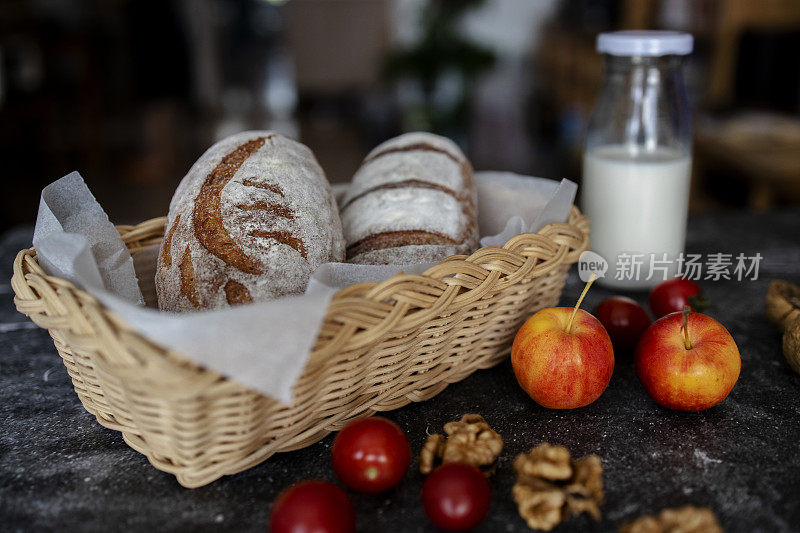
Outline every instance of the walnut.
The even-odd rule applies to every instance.
[[[765,302],[766,313],[769,319],[777,325],[783,332],[783,353],[788,363],[795,372],[800,373],[800,287],[782,280],[774,280],[769,287]]]
[[[514,463],[514,467],[518,474],[527,476],[540,477],[549,480],[565,480],[570,478],[573,472],[570,461],[571,459],[569,451],[565,448],[560,446],[552,446],[544,444],[530,450],[528,455],[522,454],[518,455]]]
[[[529,483],[523,483],[517,482],[512,489],[513,499],[517,502],[519,514],[523,517],[530,528],[549,531],[563,520],[566,497],[565,493],[559,488],[532,477]]]
[[[567,507],[571,514],[589,513],[598,522],[601,518],[599,506],[602,502],[604,497],[602,481],[602,465],[600,459],[597,455],[591,455],[572,463],[574,472],[569,484],[565,489],[567,497]]]
[[[783,351],[785,357],[790,366],[796,373],[800,374],[800,315],[788,323],[784,334],[782,343]]]
[[[690,505],[680,508],[662,510],[657,517],[644,516],[623,525],[619,533],[722,533],[723,531],[713,512],[707,508],[699,508]]]
[[[600,507],[604,497],[602,483],[602,466],[599,456],[591,455],[578,461],[572,461],[569,452],[566,448],[545,443],[524,454],[518,455],[514,463],[514,468],[518,475],[517,481],[512,490],[513,497],[518,507],[519,512],[531,529],[550,530],[573,515],[588,512],[596,521],[601,519]]]
[[[444,451],[445,437],[439,434],[432,434],[427,439],[420,454],[420,472],[426,475],[433,471],[435,461],[442,456]]]
[[[765,308],[767,317],[781,329],[785,330],[788,324],[791,320],[800,316],[800,287],[783,280],[773,280],[770,285],[765,300]]]
[[[430,473],[439,462],[443,464],[457,462],[471,464],[482,469],[487,476],[492,473],[492,468],[503,447],[503,442],[501,436],[491,428],[481,416],[476,414],[467,414],[462,417],[460,421],[455,421],[445,424],[444,429],[448,437],[438,434],[430,435],[424,445],[420,455],[420,471],[424,474]]]

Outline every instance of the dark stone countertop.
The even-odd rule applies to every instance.
[[[689,414],[656,407],[636,379],[631,359],[618,353],[614,376],[604,395],[589,407],[568,411],[550,411],[535,405],[517,385],[508,362],[475,374],[429,401],[385,414],[405,430],[416,455],[428,432],[441,432],[442,424],[469,412],[482,413],[507,442],[494,477],[492,511],[478,531],[528,531],[509,495],[515,476],[511,467],[515,455],[544,441],[565,445],[578,457],[597,452],[603,460],[606,499],[600,524],[583,515],[559,526],[555,531],[616,531],[623,522],[664,508],[692,504],[712,507],[726,531],[800,531],[800,377],[792,372],[781,355],[780,336],[764,316],[763,299],[770,279],[780,277],[800,282],[800,211],[760,215],[733,213],[696,217],[691,220],[687,251],[762,253],[759,281],[702,282],[715,306],[708,312],[729,328],[742,354],[741,378],[726,401],[704,412]],[[335,479],[328,459],[333,436],[302,450],[278,455],[252,469],[194,490],[181,488],[172,476],[154,469],[144,457],[126,446],[119,433],[101,427],[82,407],[48,335],[14,311],[9,280],[11,262],[18,249],[29,244],[30,231],[6,233],[0,244],[0,531],[264,531],[272,501],[285,486],[305,478]],[[402,485],[381,496],[352,495],[360,531],[433,531],[418,502],[422,479],[414,464]],[[572,305],[582,285],[573,272],[561,303]],[[589,292],[584,308],[591,310],[610,292],[598,287]],[[631,295],[644,304],[645,293]]]

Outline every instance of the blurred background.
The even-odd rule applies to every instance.
[[[580,181],[581,139],[603,76],[603,57],[594,51],[597,32],[619,29],[675,29],[695,34],[695,50],[685,67],[695,123],[692,211],[738,208],[761,210],[800,205],[800,2],[793,0],[148,0],[2,0],[0,8],[0,229],[34,221],[41,187],[73,170],[79,170],[114,222],[135,222],[165,214],[173,190],[194,161],[217,139],[244,129],[275,129],[310,145],[332,182],[348,181],[370,148],[389,137],[411,130],[428,130],[451,137],[463,147],[477,169],[492,169]]]

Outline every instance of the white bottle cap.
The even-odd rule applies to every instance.
[[[597,36],[597,51],[617,56],[644,56],[687,55],[693,51],[693,36],[687,33],[668,31],[638,31],[623,31],[602,33]]]

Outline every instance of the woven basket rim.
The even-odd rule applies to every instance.
[[[406,274],[399,272],[383,282],[362,282],[339,289],[332,297],[315,345],[307,363],[305,373],[316,362],[333,355],[345,346],[337,340],[337,335],[323,335],[324,326],[333,323],[341,324],[336,315],[336,304],[352,304],[356,299],[386,302],[387,294],[393,295],[398,284],[424,280],[429,282],[458,281],[460,274],[452,274],[453,267],[481,268],[486,265],[477,264],[494,250],[523,250],[532,243],[554,247],[559,251],[550,260],[552,269],[564,263],[573,264],[589,245],[589,221],[576,206],[572,206],[568,222],[548,224],[536,233],[523,233],[511,238],[501,246],[495,245],[480,248],[468,256],[449,256],[421,274]],[[35,247],[30,247],[19,251],[14,261],[11,284],[15,294],[14,301],[17,309],[46,330],[56,326],[26,310],[26,301],[38,300],[43,292],[50,293],[51,300],[66,297],[77,300],[84,309],[92,308],[117,329],[115,333],[120,342],[147,346],[148,351],[161,352],[170,368],[180,367],[196,376],[196,372],[208,373],[207,378],[213,380],[227,378],[189,359],[179,352],[163,347],[132,328],[126,321],[107,308],[94,296],[65,279],[45,273],[37,261]],[[135,225],[117,225],[121,238],[131,252],[159,242],[162,235],[166,217],[157,217]],[[513,282],[531,272],[534,261],[519,268]],[[350,334],[346,346],[352,349],[353,343],[368,342]],[[572,247],[562,242],[564,234],[576,245]],[[392,326],[391,322],[385,321],[379,326],[384,330]],[[495,284],[502,274],[498,274],[491,282]],[[154,237],[152,233],[160,227],[161,231]],[[475,291],[474,299],[480,296],[480,291]],[[135,361],[128,361],[131,366],[138,366]],[[199,384],[208,380],[195,380]],[[375,333],[366,331],[368,337]]]

